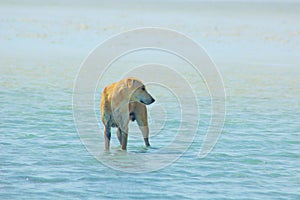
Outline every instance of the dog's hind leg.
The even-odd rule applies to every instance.
[[[105,126],[104,129],[104,133],[105,147],[105,151],[109,151],[110,146],[111,132],[111,127],[107,126]]]

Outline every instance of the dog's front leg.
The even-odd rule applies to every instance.
[[[146,146],[148,147],[150,146],[149,139],[149,129],[148,124],[147,113],[145,109],[144,112],[140,112],[139,115],[136,115],[137,124],[138,124],[140,130],[141,130],[144,140]]]
[[[120,129],[122,134],[121,133],[122,137],[122,148],[121,146],[122,150],[126,150],[127,148],[128,133],[128,127],[126,128]]]
[[[123,135],[122,137],[122,132],[120,128],[117,128],[116,132],[118,140],[119,140],[120,145],[122,145],[122,139]]]
[[[127,148],[127,147],[128,133],[123,133],[122,144],[122,150],[126,150]]]
[[[139,126],[140,129],[142,133],[144,140],[146,146],[149,147],[150,146],[149,139],[149,127],[147,126]]]

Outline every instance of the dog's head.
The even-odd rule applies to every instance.
[[[128,89],[129,89],[131,94],[130,99],[131,102],[137,102],[144,103],[142,104],[148,105],[152,104],[155,100],[147,91],[144,84],[138,79],[134,78],[127,78],[125,81]]]

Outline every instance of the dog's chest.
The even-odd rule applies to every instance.
[[[130,115],[129,110],[127,109],[125,110],[119,109],[113,111],[111,116],[110,119],[110,123],[112,127],[121,127],[129,123]]]

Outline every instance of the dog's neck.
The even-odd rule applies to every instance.
[[[130,95],[127,94],[129,93],[125,91],[128,90],[124,85],[119,86],[121,87],[116,88],[116,91],[113,93],[118,95],[114,95],[111,98],[111,103],[112,108],[115,108],[115,110],[121,110],[128,109],[128,105],[130,101]]]

